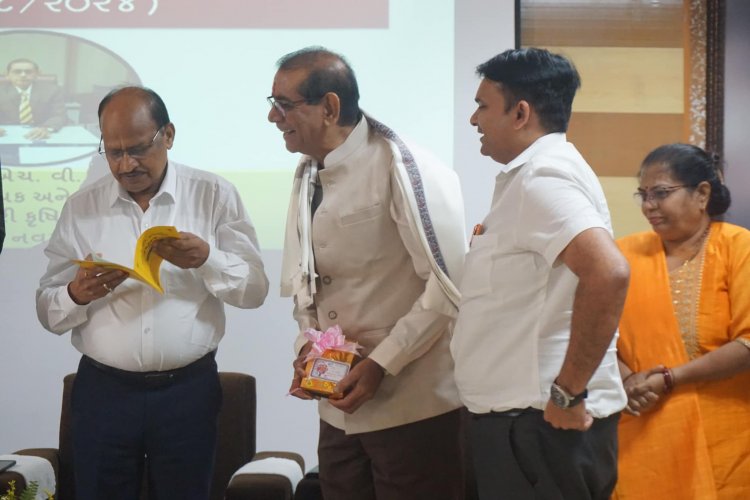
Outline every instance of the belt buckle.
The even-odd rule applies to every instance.
[[[173,381],[174,377],[174,373],[161,373],[158,372],[154,373],[149,373],[145,374],[144,378],[145,384],[155,386],[168,384]]]

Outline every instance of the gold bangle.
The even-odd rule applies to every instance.
[[[747,339],[742,337],[738,337],[740,338],[735,339],[735,341],[745,346],[746,348],[750,349],[750,340]]]

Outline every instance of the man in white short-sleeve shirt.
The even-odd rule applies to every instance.
[[[565,135],[575,93],[580,84],[578,73],[567,59],[540,49],[508,50],[477,67],[482,79],[475,98],[478,106],[470,121],[481,135],[481,152],[501,164],[489,214],[475,230],[461,285],[462,300],[451,347],[456,364],[456,379],[462,400],[472,414],[470,432],[480,498],[525,498],[608,499],[616,479],[617,421],[626,401],[618,370],[615,346],[616,331],[628,284],[629,267],[613,242],[608,207],[597,177]]]

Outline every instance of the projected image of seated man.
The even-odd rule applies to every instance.
[[[2,125],[20,125],[29,126],[30,130],[24,134],[25,138],[32,140],[40,140],[48,138],[52,132],[59,130],[66,122],[66,115],[62,89],[54,82],[39,80],[40,71],[37,63],[29,59],[19,58],[8,62],[6,78],[0,85],[0,135],[5,135]]]

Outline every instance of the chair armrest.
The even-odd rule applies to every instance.
[[[226,491],[225,500],[243,500],[252,498],[254,500],[294,500],[294,486],[289,478],[283,474],[265,470],[261,472],[238,473],[231,479]],[[304,469],[304,460],[300,454],[288,452],[261,452],[256,454],[251,463],[252,464],[271,458],[278,458],[295,461],[300,469],[300,474]]]
[[[256,453],[252,461],[256,461],[261,460],[267,458],[282,458],[286,459],[293,460],[297,463],[302,471],[306,470],[305,469],[305,465],[303,457],[300,454],[292,452],[274,451],[265,451]]]
[[[318,467],[317,465],[307,472],[303,478],[298,484],[295,493],[294,500],[324,500],[319,480]]]
[[[33,449],[25,449],[14,452],[13,454],[20,455],[34,456],[43,458],[50,462],[54,471],[56,484],[59,484],[59,450],[51,448],[35,448]],[[0,474],[0,495],[5,494],[8,488],[10,481],[15,481],[16,492],[20,493],[27,485],[23,476],[17,472],[5,471]]]

